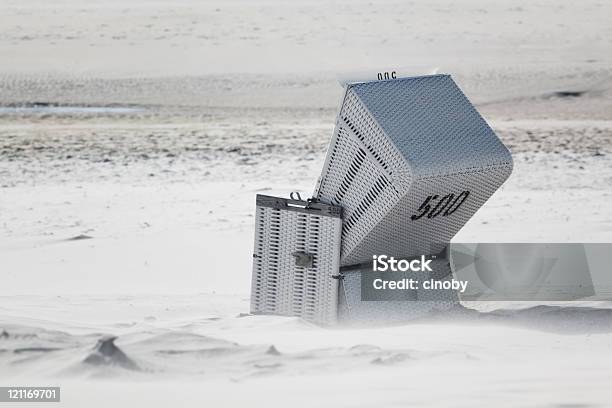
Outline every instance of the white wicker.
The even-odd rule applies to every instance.
[[[339,264],[341,225],[341,208],[323,204],[258,195],[257,200],[251,300],[251,313],[297,316],[318,324],[329,325],[337,323],[338,281],[334,276],[338,274]]]
[[[433,312],[461,310],[457,293],[450,291],[416,290],[393,293],[390,301],[363,301],[361,297],[361,272],[366,273],[373,255],[389,255],[399,259],[443,252],[450,240],[511,174],[513,164],[510,153],[447,74],[402,79],[348,84],[325,162],[315,193],[316,203],[258,195],[251,303],[251,312],[295,316],[320,324],[335,324],[338,320],[351,323],[394,323],[422,317]],[[405,276],[423,280],[436,276],[446,280],[452,277],[448,260],[440,258],[433,262],[434,273],[410,273]]]
[[[341,265],[351,265],[369,261],[373,254],[384,254],[398,258],[439,252],[511,174],[513,164],[510,153],[448,75],[433,75],[393,80],[348,84],[322,172],[314,196],[322,202],[342,206],[344,214],[342,236]]]

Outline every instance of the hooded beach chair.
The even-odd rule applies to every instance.
[[[367,82],[351,83],[347,85],[321,175],[314,193],[313,202],[342,210],[341,228],[337,260],[313,263],[309,270],[314,274],[325,274],[331,284],[338,286],[336,309],[339,320],[351,322],[369,321],[394,322],[418,318],[434,311],[451,310],[460,303],[457,294],[451,291],[416,290],[398,292],[395,299],[364,301],[361,285],[364,273],[368,273],[374,255],[386,255],[405,260],[425,253],[434,257],[435,276],[421,275],[421,279],[449,279],[453,276],[444,250],[452,238],[503,183],[509,177],[513,165],[510,153],[448,74]],[[253,279],[268,275],[273,271],[295,277],[296,257],[290,256],[285,259],[272,259],[267,265],[254,267]],[[260,230],[267,226],[256,220],[256,251],[263,239]],[[281,230],[296,228],[288,221],[277,226]],[[265,313],[265,308],[252,304],[252,311]],[[282,313],[305,317],[304,313]]]

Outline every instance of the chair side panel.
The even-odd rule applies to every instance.
[[[339,263],[341,221],[339,217],[322,216],[316,213],[299,212],[257,205],[251,291],[251,313],[297,316],[319,324],[335,324],[337,317],[338,289],[338,281],[331,277],[338,273]],[[312,256],[312,264],[308,267],[297,265],[294,253],[304,253]]]

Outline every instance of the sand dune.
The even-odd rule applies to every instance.
[[[358,402],[344,392],[327,393],[359,384],[368,388],[363,398],[383,404],[393,404],[399,401],[417,401],[424,406],[447,406],[452,400],[478,404],[493,400],[498,406],[509,406],[574,401],[593,405],[606,403],[608,353],[600,353],[608,346],[612,322],[611,309],[589,308],[587,303],[572,307],[540,307],[483,314],[473,313],[452,321],[428,319],[399,327],[332,330],[318,328],[293,318],[233,315],[232,309],[245,311],[248,303],[228,296],[202,294],[197,296],[49,297],[12,297],[12,306],[3,305],[4,328],[0,337],[0,367],[5,380],[51,382],[61,385],[63,405],[78,406],[89,398],[88,405],[137,403],[162,404],[174,392],[188,392],[189,406],[205,402],[245,403],[250,400],[261,402],[264,395],[276,389],[278,394],[273,406],[295,398],[298,407],[315,401],[322,405],[357,406]],[[70,321],[56,322],[56,316],[64,311],[70,313]],[[589,389],[588,395],[576,393],[577,389]],[[164,384],[153,392],[150,387],[157,384]],[[537,357],[532,355],[534,348],[540,352]],[[564,383],[574,386],[557,388]],[[117,339],[103,332],[119,335]]]

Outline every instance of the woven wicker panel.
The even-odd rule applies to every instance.
[[[350,89],[369,112],[385,135],[405,159],[416,177],[447,174],[472,168],[511,162],[509,152],[451,78],[449,75],[435,75],[397,80],[370,82],[352,85]]]
[[[451,174],[441,177],[417,179],[397,204],[389,211],[376,213],[377,224],[365,234],[360,235],[361,239],[357,245],[345,248],[345,255],[342,259],[343,264],[349,265],[369,260],[373,254],[384,254],[400,258],[438,252],[452,238],[508,177],[510,169],[502,166],[461,174]],[[431,219],[426,217],[412,221],[411,216],[418,213],[418,209],[428,196],[452,194],[456,197],[463,191],[469,191],[469,196],[457,210],[447,217],[442,215]]]
[[[289,206],[289,200],[274,198],[281,208],[261,204],[260,200],[273,198],[258,195],[258,204],[256,210],[255,240],[254,249],[251,297],[251,313],[297,316],[315,323],[327,325],[334,324],[337,318],[338,288],[338,281],[331,276],[338,274],[339,263],[341,220],[340,216],[323,215],[320,210]],[[303,253],[312,256],[312,263],[309,267],[299,266],[296,261],[295,253]]]
[[[344,222],[342,236],[341,265],[349,265],[369,261],[373,254],[386,254],[398,257],[406,257],[426,253],[433,243],[447,243],[501,185],[509,176],[512,170],[512,160],[509,152],[448,75],[431,76],[354,84],[348,85],[315,195],[322,202],[343,206]],[[465,198],[457,210],[447,214],[442,206],[442,216],[413,219],[428,196],[447,199],[443,204],[451,205],[454,199]]]

